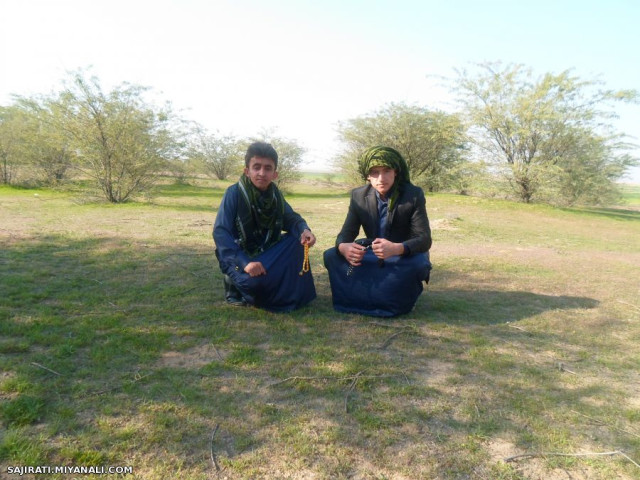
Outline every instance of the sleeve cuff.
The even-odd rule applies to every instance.
[[[311,231],[311,230],[306,223],[301,223],[296,226],[298,231],[296,233],[298,238],[300,238],[302,234],[305,229]]]
[[[236,262],[236,270],[244,272],[245,267],[247,266],[249,262],[249,258],[243,253],[245,252],[240,252],[237,257]]]

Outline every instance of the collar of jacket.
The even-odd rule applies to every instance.
[[[375,189],[369,184],[366,191],[365,196],[366,207],[369,214],[370,223],[369,227],[369,231],[376,232],[378,223],[378,209],[376,193]],[[397,208],[399,202],[396,202],[395,208],[387,213],[387,224],[386,229],[388,232],[391,227]],[[386,231],[384,235],[386,237]]]

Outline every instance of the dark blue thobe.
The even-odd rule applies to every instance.
[[[214,224],[213,235],[216,246],[216,254],[222,272],[230,277],[232,282],[240,291],[247,302],[270,311],[285,312],[304,306],[316,297],[315,287],[311,271],[299,276],[304,261],[304,249],[299,240],[302,233],[308,226],[302,217],[294,211],[285,200],[283,228],[288,233],[282,236],[279,242],[253,258],[248,255],[239,245],[239,235],[236,224],[239,195],[238,187],[235,183],[229,187],[222,198]],[[266,275],[252,277],[243,270],[252,261],[260,261],[267,271]]]
[[[329,274],[334,309],[341,312],[383,317],[389,317],[407,313],[412,310],[423,289],[422,282],[428,279],[431,268],[428,252],[409,256],[396,256],[380,261],[370,249],[366,251],[361,265],[352,268],[334,246],[324,252],[324,262]]]

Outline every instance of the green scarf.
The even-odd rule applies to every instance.
[[[284,211],[284,198],[275,184],[271,183],[266,191],[262,192],[256,188],[248,177],[243,174],[238,183],[240,194],[238,205],[238,213],[236,219],[236,225],[240,236],[239,245],[250,257],[254,257],[266,250],[280,240],[283,225]]]
[[[358,164],[361,176],[366,182],[371,167],[382,166],[396,170],[397,174],[394,184],[389,195],[389,212],[393,209],[405,185],[410,183],[410,173],[406,162],[399,152],[393,148],[381,146],[374,146],[366,150],[361,157]]]

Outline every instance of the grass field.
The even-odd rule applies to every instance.
[[[631,185],[627,184],[622,187],[623,201],[625,205],[635,206],[637,209],[640,205],[640,185]]]
[[[273,314],[251,308],[234,308],[224,304],[221,277],[213,252],[211,228],[226,182],[163,186],[150,202],[113,205],[86,203],[72,193],[0,187],[0,478],[106,478],[95,475],[9,475],[10,466],[131,466],[134,473],[123,478],[156,479],[629,479],[640,478],[640,188],[628,187],[622,207],[591,209],[565,209],[443,194],[426,197],[434,237],[432,281],[412,313],[388,321],[334,312],[326,273],[321,260],[322,251],[332,245],[346,213],[348,198],[345,188],[324,178],[307,178],[287,200],[305,217],[319,239],[310,259],[319,296],[310,306],[290,314]]]

